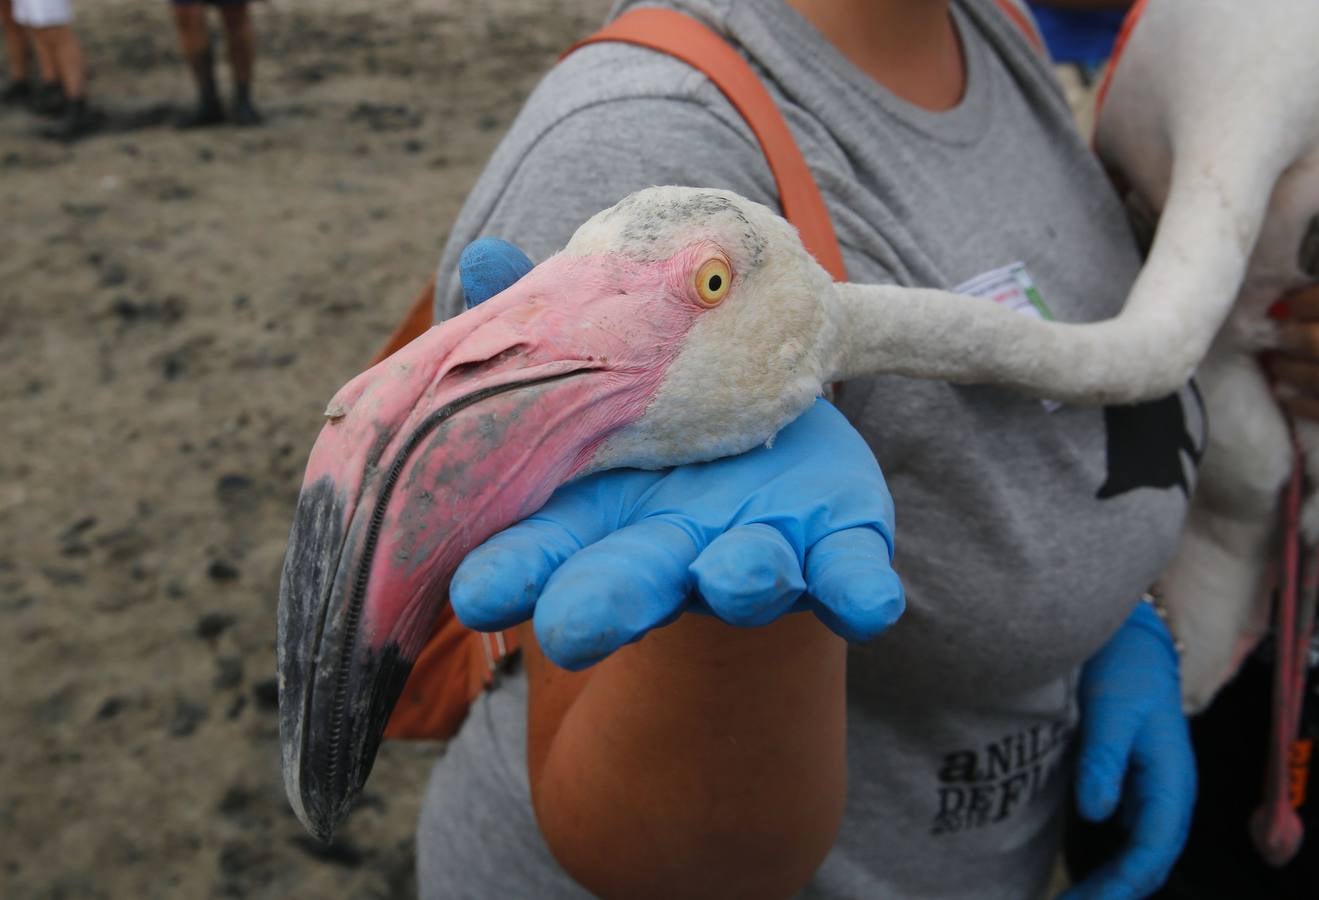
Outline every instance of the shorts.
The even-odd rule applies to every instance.
[[[72,0],[13,0],[12,7],[13,17],[18,24],[32,28],[42,28],[71,25],[73,19]]]

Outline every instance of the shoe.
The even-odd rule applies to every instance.
[[[50,117],[57,117],[65,113],[65,97],[60,82],[42,82],[31,91],[29,107],[32,112],[38,115]]]
[[[0,103],[7,105],[27,105],[33,95],[32,83],[26,79],[11,81],[0,94]]]
[[[95,132],[101,126],[101,116],[89,108],[84,99],[68,100],[65,115],[59,124],[41,131],[43,137],[65,143],[72,143]]]
[[[236,96],[232,106],[232,119],[235,125],[242,127],[255,127],[261,125],[264,121],[262,116],[245,92],[240,92]]]
[[[204,96],[199,99],[194,110],[180,117],[175,123],[175,127],[181,129],[191,129],[209,127],[219,125],[225,121],[225,111],[218,97],[212,96]]]

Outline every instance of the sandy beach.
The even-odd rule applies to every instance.
[[[429,274],[462,199],[520,102],[561,49],[602,20],[609,0],[283,0],[253,6],[260,40],[257,99],[268,119],[265,128],[176,132],[169,123],[192,99],[164,1],[83,0],[76,25],[92,66],[92,102],[108,114],[105,131],[70,148],[34,136],[42,122],[21,111],[0,110],[0,416],[4,421],[0,482],[0,898],[395,897],[413,893],[413,830],[420,789],[438,746],[387,744],[362,802],[329,848],[307,837],[287,807],[280,778],[274,672],[274,618],[279,570],[302,469],[328,396],[363,365]]]

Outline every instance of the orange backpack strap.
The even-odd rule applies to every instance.
[[[1115,72],[1131,35],[1147,4],[1147,0],[1139,0],[1128,12],[1121,27],[1108,63],[1106,71],[1098,89],[1096,97],[1094,120],[1097,124],[1105,102]]]
[[[836,280],[847,280],[844,265],[830,217],[815,181],[775,103],[749,64],[718,34],[694,18],[674,10],[655,8],[640,8],[625,13],[594,34],[571,46],[563,56],[589,44],[610,41],[628,43],[671,55],[705,74],[735,107],[756,136],[775,179],[783,215],[796,227],[805,247]]]
[[[1041,36],[1029,15],[1019,6],[1011,0],[996,0],[996,4],[1000,10],[1023,34],[1036,51],[1042,55],[1047,55],[1047,50]]]
[[[488,687],[494,683],[500,664],[519,649],[516,630],[490,633],[477,632],[464,627],[447,602],[441,611],[433,633],[414,664],[404,688],[392,712],[384,734],[387,739],[441,740],[454,737],[465,718],[472,702]]]

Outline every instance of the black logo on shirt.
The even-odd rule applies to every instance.
[[[1184,408],[1179,393],[1161,399],[1141,404],[1105,407],[1104,413],[1107,441],[1107,478],[1096,494],[1097,499],[1104,500],[1141,487],[1161,489],[1176,487],[1187,497],[1190,491],[1187,467],[1182,460],[1184,453],[1192,469],[1199,463],[1204,447],[1203,436],[1198,445],[1189,432]],[[1193,381],[1189,386],[1198,408],[1200,420],[1204,422],[1205,408],[1198,389]]]
[[[1046,725],[1037,725],[980,748],[956,751],[945,755],[938,773],[938,810],[933,819],[930,835],[939,836],[988,826],[1005,820],[1017,809],[1037,796],[1060,761],[1072,730],[1066,722],[1056,721]]]

